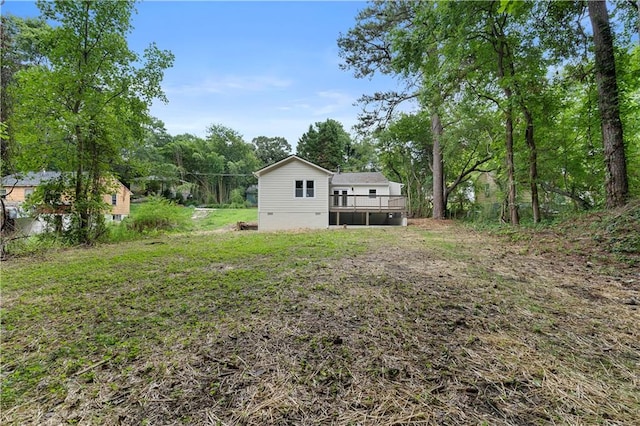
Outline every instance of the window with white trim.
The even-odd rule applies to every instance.
[[[111,197],[111,204],[114,206],[118,205],[117,204],[117,194],[112,194]]]
[[[373,198],[375,199],[377,194],[377,190],[375,189],[369,189],[369,198]]]
[[[315,198],[315,180],[295,180],[295,198]]]

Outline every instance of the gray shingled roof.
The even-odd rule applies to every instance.
[[[359,173],[337,173],[332,176],[331,183],[333,185],[356,185],[361,184],[388,185],[389,183],[388,179],[380,172],[361,172]]]
[[[29,172],[25,174],[16,174],[8,175],[2,178],[2,185],[5,186],[29,187],[33,187],[37,186],[43,182],[51,180],[56,178],[60,176],[61,172],[43,171],[38,172]]]

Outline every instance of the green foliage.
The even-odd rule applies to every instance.
[[[127,228],[141,234],[148,233],[154,233],[159,231],[186,230],[189,226],[189,217],[184,215],[186,209],[169,200],[159,197],[151,197],[145,202],[139,205],[124,222]]]
[[[60,249],[68,247],[67,241],[52,233],[44,233],[42,234],[21,238],[10,239],[5,242],[5,254],[9,257],[33,257],[53,252]]]
[[[404,183],[409,202],[409,210],[411,215],[419,217],[425,217],[431,212],[427,201],[430,190],[428,183],[431,179],[430,166],[432,159],[432,155],[430,119],[425,113],[412,115],[402,115],[385,129],[376,134],[377,146],[379,153],[379,157],[383,172],[392,180]]]
[[[162,186],[177,185],[180,181],[180,171],[178,166],[174,164],[164,151],[165,147],[172,142],[173,137],[168,134],[164,124],[161,120],[151,117],[150,122],[144,125],[144,135],[139,143],[135,143],[123,148],[123,156],[126,160],[114,165],[114,170],[124,185],[131,188],[133,184],[143,186],[148,193],[159,193]]]
[[[260,136],[253,139],[252,143],[255,147],[255,152],[257,157],[260,161],[262,166],[267,166],[283,159],[290,155],[292,147],[284,137],[272,137]]]
[[[455,195],[457,185],[477,178],[481,170],[490,170],[512,207],[519,203],[526,218],[533,203],[536,189],[543,214],[560,196],[580,209],[604,204],[605,165],[593,70],[592,41],[579,16],[584,16],[585,2],[518,2],[503,0],[498,2],[373,2],[358,14],[354,27],[338,39],[343,68],[353,70],[357,78],[370,77],[376,73],[392,75],[407,83],[404,92],[387,91],[363,96],[360,100],[364,110],[359,127],[365,130],[392,130],[403,117],[397,112],[406,100],[418,100],[423,115],[439,117],[443,125],[441,143],[444,160],[446,193]],[[637,105],[638,76],[637,65],[629,38],[619,25],[613,24],[620,45],[616,53],[621,113],[623,123],[631,194],[638,193],[637,157],[639,115]],[[390,155],[394,150],[380,151],[383,164],[400,166],[408,154]],[[414,171],[421,185],[430,187],[431,173],[429,162],[423,162],[423,169]],[[621,15],[627,24],[638,16],[625,2]],[[517,224],[517,210],[512,208],[511,221]]]
[[[233,188],[240,188],[244,189],[255,182],[255,177],[251,174],[260,167],[260,162],[256,156],[255,149],[253,145],[244,141],[242,137],[237,131],[221,125],[211,125],[208,130],[207,142],[222,161],[222,173],[226,175],[215,176],[214,181],[217,189],[215,200],[218,204],[228,203]]]
[[[231,191],[231,193],[230,200],[233,205],[239,206],[243,206],[244,202],[244,198],[245,190],[241,188],[236,188]]]
[[[133,1],[57,2],[38,1],[43,18],[58,24],[45,33],[42,53],[46,59],[40,66],[27,68],[17,73],[11,96],[21,101],[15,105],[11,120],[11,127],[15,140],[19,142],[19,155],[15,162],[20,170],[38,170],[43,168],[73,172],[73,189],[74,237],[78,243],[92,243],[100,233],[101,212],[99,200],[104,192],[103,180],[120,160],[123,150],[143,135],[142,124],[149,122],[148,107],[154,99],[165,100],[160,84],[165,70],[173,64],[173,55],[167,51],[162,51],[152,44],[140,56],[129,49],[126,38],[131,29],[130,18],[134,8]]]
[[[617,52],[617,58],[618,62],[616,66],[619,71],[620,107],[620,113],[624,128],[625,146],[627,162],[627,169],[629,176],[629,187],[631,196],[636,198],[640,197],[640,45],[636,45],[630,52],[620,48]],[[636,18],[640,23],[640,15]]]
[[[332,119],[328,119],[324,122],[317,122],[314,126],[309,125],[309,130],[299,139],[297,147],[297,155],[322,167],[328,170],[335,170],[344,165],[348,148],[351,143],[351,139],[348,133],[344,129],[341,123]]]
[[[609,252],[620,254],[621,256],[632,255],[640,255],[640,201],[632,201],[627,206],[616,211],[612,214],[607,214],[599,221],[593,224],[594,239],[605,246]]]
[[[11,95],[12,87],[15,83],[15,76],[20,70],[40,65],[44,58],[42,54],[44,50],[46,37],[50,27],[43,18],[22,18],[11,15],[1,15],[0,20],[0,62],[1,66],[0,85],[0,125],[2,129],[0,140],[0,175],[4,176],[16,172],[14,157],[17,153],[17,146],[8,125],[12,116],[15,100]]]
[[[346,172],[364,172],[377,171],[381,169],[381,167],[375,143],[371,138],[364,138],[360,140],[351,141],[346,148],[346,159],[342,170]]]
[[[260,161],[256,156],[254,145],[245,142],[237,131],[221,125],[212,125],[208,130],[208,136],[204,139],[188,133],[171,137],[155,137],[152,143],[145,150],[152,166],[149,170],[153,177],[147,176],[142,178],[146,183],[146,193],[159,193],[161,188],[168,191],[170,188],[188,193],[189,203],[198,205],[217,204],[229,204],[232,190],[238,188],[243,189],[256,182],[251,173],[260,167]]]

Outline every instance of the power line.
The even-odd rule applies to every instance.
[[[211,173],[191,172],[187,172],[184,174],[191,175],[214,176],[253,176],[253,174],[249,173],[250,174],[245,174],[235,173],[237,174],[229,173]]]

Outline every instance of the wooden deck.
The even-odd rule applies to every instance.
[[[329,206],[330,212],[406,212],[406,197],[402,196],[370,195],[330,195],[329,200],[330,204]]]

